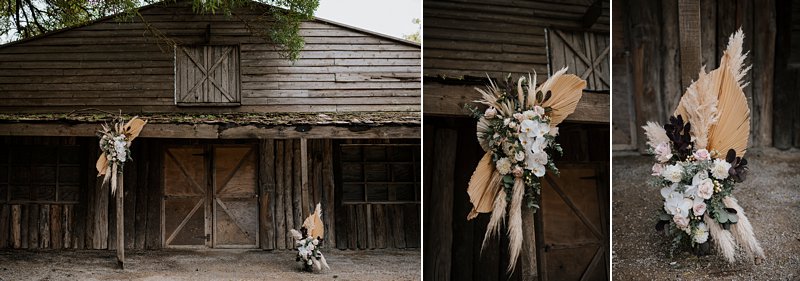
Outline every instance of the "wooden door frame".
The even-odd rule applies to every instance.
[[[215,237],[214,221],[216,217],[213,201],[216,183],[215,179],[214,152],[216,147],[250,147],[252,152],[258,157],[259,153],[257,144],[252,142],[240,143],[222,143],[202,141],[197,143],[183,144],[168,144],[161,147],[161,155],[166,154],[168,149],[175,148],[202,148],[204,156],[204,168],[207,177],[206,192],[204,200],[204,226],[205,234],[211,239],[206,239],[204,245],[167,245],[167,239],[165,213],[166,186],[165,181],[166,175],[163,171],[166,167],[166,157],[161,157],[161,167],[160,188],[162,196],[160,202],[160,214],[161,244],[162,248],[173,249],[252,249],[259,248],[260,242],[260,233],[256,233],[255,236],[255,242],[252,246],[248,245],[227,245],[223,248],[217,248]],[[259,188],[257,180],[255,183],[255,195],[257,199],[256,204],[258,205],[262,199],[258,192]],[[256,158],[256,174],[259,170],[259,162]],[[256,215],[261,217],[260,208],[257,208]],[[256,229],[260,232],[261,228],[259,224]],[[257,218],[256,223],[260,223]]]

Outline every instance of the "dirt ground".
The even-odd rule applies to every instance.
[[[345,251],[329,249],[324,253],[331,269],[316,273],[302,272],[299,262],[295,262],[294,252],[286,250],[278,251],[243,250],[205,250],[201,251],[177,250],[142,251],[127,253],[127,261],[125,270],[117,270],[114,252],[94,250],[74,251],[0,251],[0,280],[210,280],[420,280],[420,250],[387,250]]]
[[[676,254],[674,258],[669,257],[670,240],[655,231],[656,215],[663,202],[658,190],[647,184],[653,159],[648,156],[630,155],[613,157],[613,236],[613,279],[618,280],[800,280],[800,151],[781,151],[771,149],[760,151],[749,151],[747,156],[750,172],[745,182],[737,185],[734,195],[738,198],[753,226],[755,234],[766,254],[766,261],[758,265],[748,260],[739,260],[730,265],[717,255],[697,257],[688,253]]]

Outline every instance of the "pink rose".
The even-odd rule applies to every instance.
[[[515,119],[521,122],[524,119],[524,115],[520,113],[514,113],[513,116]]]
[[[524,170],[522,167],[518,166],[516,166],[513,170],[513,175],[518,178],[523,176]]]
[[[671,149],[668,143],[660,143],[654,150],[657,160],[662,163],[668,162],[672,157]]]
[[[699,182],[701,183],[697,185],[697,191],[696,195],[701,198],[705,199],[709,199],[713,195],[714,187],[713,181],[710,179],[706,179]]]
[[[699,149],[693,153],[694,158],[701,161],[710,159],[710,153],[705,149]]]
[[[656,163],[656,164],[653,165],[651,175],[656,176],[660,176],[662,173],[664,169],[664,166],[665,165]]]
[[[676,224],[678,227],[678,228],[683,230],[687,229],[689,225],[689,221],[690,221],[688,217],[683,217],[679,215],[681,214],[677,214],[673,216],[673,220]]]
[[[695,216],[702,216],[706,210],[706,205],[704,202],[700,201],[701,202],[695,202],[693,206],[693,212]]]

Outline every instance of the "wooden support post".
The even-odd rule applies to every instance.
[[[700,4],[698,0],[678,0],[679,15],[681,70],[681,81],[682,89],[686,89],[698,73],[701,66],[701,43]]]
[[[124,227],[124,205],[123,173],[119,173],[117,176],[116,205],[116,241],[117,261],[120,269],[124,269],[124,250],[125,246]]]
[[[316,204],[316,202],[310,202],[309,187],[308,164],[308,141],[305,137],[300,139],[301,163],[301,193],[302,201],[301,205],[303,209],[303,219],[311,213],[310,208],[313,208]]]

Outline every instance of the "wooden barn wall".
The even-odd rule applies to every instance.
[[[234,16],[216,15],[194,15],[189,1],[181,1],[169,7],[157,6],[140,10],[146,23],[137,17],[130,22],[117,22],[114,18],[34,39],[0,47],[0,112],[65,112],[88,107],[133,112],[328,112],[365,111],[420,111],[420,47],[317,20],[302,23],[300,33],[307,40],[299,60],[293,63],[280,57],[273,46],[266,44],[264,39],[252,36],[247,27],[239,18],[250,19],[261,13],[258,9],[236,11]],[[174,47],[156,38],[146,29],[147,23],[179,45],[238,45],[240,50],[241,107],[175,107]],[[209,41],[205,40],[206,29],[210,30]]]
[[[523,245],[523,250],[514,273],[510,277],[506,272],[508,265],[508,241],[505,227],[501,227],[499,238],[489,239],[485,249],[480,251],[489,219],[489,215],[480,215],[471,221],[465,219],[472,207],[466,192],[467,185],[475,167],[484,153],[475,137],[475,120],[470,118],[425,117],[423,148],[431,160],[424,167],[424,222],[424,276],[424,280],[534,280],[544,272],[537,267],[537,255],[532,244]],[[559,141],[564,149],[564,155],[557,159],[557,167],[562,164],[589,163],[600,165],[608,169],[608,126],[571,123],[561,124]],[[525,227],[524,232],[525,241],[534,242],[536,234],[533,227]],[[529,211],[523,214],[523,223],[528,226],[534,226],[534,217]],[[549,213],[570,212],[566,209]],[[601,171],[598,177],[607,177]],[[605,229],[606,236],[610,230]]]
[[[517,73],[528,73],[534,70],[539,73],[547,73],[548,64],[545,29],[609,31],[609,1],[600,1],[601,7],[599,17],[587,28],[584,24],[585,15],[594,1],[575,0],[567,1],[528,0],[520,1],[496,0],[486,1],[464,0],[436,0],[423,2],[423,14],[425,21],[423,38],[425,46],[424,75],[458,78],[466,76],[481,77],[503,77],[510,72]]]
[[[679,0],[647,1],[623,0],[614,2],[614,31],[612,37],[614,48],[612,55],[614,64],[613,87],[613,144],[616,149],[631,149],[646,150],[645,138],[641,127],[648,121],[664,122],[677,106],[681,96],[690,81],[682,81],[682,72],[689,71],[690,78],[695,80],[702,64],[709,71],[715,69],[730,37],[740,26],[745,34],[744,49],[750,52],[745,63],[753,66],[744,79],[751,83],[744,89],[751,111],[751,124],[750,147],[774,146],[782,148],[800,145],[800,139],[792,136],[799,130],[785,128],[799,128],[798,118],[795,85],[782,85],[796,80],[798,72],[778,63],[789,59],[780,59],[781,31],[790,29],[790,23],[784,28],[776,24],[776,13],[776,1],[741,0],[737,1],[699,1],[700,17],[700,37],[701,61],[688,70],[681,68]],[[786,13],[791,13],[791,9],[782,9]]]
[[[98,156],[98,147],[96,138],[20,137],[3,137],[0,141],[5,145],[77,145],[81,152],[81,183],[78,202],[67,204],[56,202],[25,202],[5,201],[0,204],[0,248],[47,249],[115,249],[116,244],[115,200],[110,200],[108,186],[101,189],[94,164]],[[158,142],[140,138],[132,147],[134,161],[125,165],[125,204],[125,248],[138,249],[156,249],[161,247],[160,220],[161,192],[160,183],[161,168],[158,160],[161,154]]]

